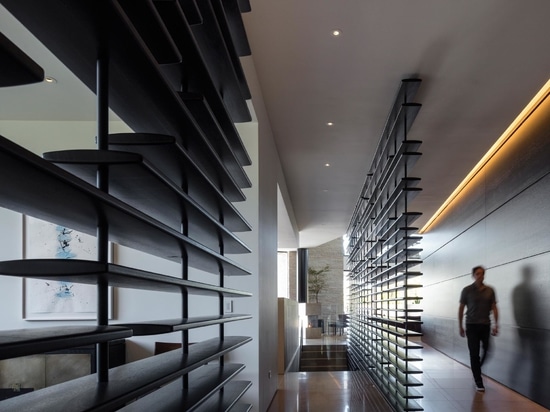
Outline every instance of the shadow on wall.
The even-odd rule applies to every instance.
[[[513,314],[517,327],[517,343],[515,356],[510,365],[510,381],[514,387],[522,388],[530,398],[545,405],[550,404],[550,393],[548,393],[547,380],[550,376],[547,377],[549,356],[547,352],[550,345],[550,331],[544,326],[544,317],[547,316],[545,305],[549,299],[550,291],[538,283],[531,267],[525,265],[520,273],[521,281],[512,291]],[[541,272],[540,276],[550,276]]]

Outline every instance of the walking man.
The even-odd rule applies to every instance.
[[[498,333],[498,311],[496,303],[496,296],[493,288],[484,284],[485,269],[481,266],[477,266],[472,269],[472,275],[474,279],[474,283],[464,288],[461,293],[458,313],[459,329],[460,336],[467,337],[471,369],[475,382],[476,390],[482,392],[485,390],[481,374],[481,367],[489,351],[489,347],[490,333],[495,337]],[[464,309],[466,306],[466,330],[464,329],[463,322]],[[492,329],[490,315],[492,311],[494,321]],[[480,358],[480,343],[483,352]]]

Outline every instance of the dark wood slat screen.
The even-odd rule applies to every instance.
[[[225,276],[251,276],[250,271],[225,255],[250,253],[250,248],[232,232],[252,230],[250,225],[232,203],[246,200],[242,189],[252,185],[243,167],[252,163],[233,122],[251,120],[246,100],[250,97],[236,50],[242,51],[247,43],[239,12],[234,7],[226,13],[222,3],[210,0],[198,4],[192,0],[146,0],[137,2],[124,0],[5,0],[2,5],[70,69],[98,98],[98,150],[69,150],[46,153],[43,159],[0,135],[1,206],[25,214],[97,236],[98,261],[64,259],[25,259],[0,262],[0,275],[98,285],[97,325],[0,331],[1,359],[96,344],[97,373],[0,402],[0,410],[51,411],[77,412],[118,410],[130,403],[135,408],[150,401],[170,407],[172,400],[187,411],[216,405],[221,410],[249,410],[251,405],[237,403],[251,383],[233,380],[245,367],[225,362],[225,355],[251,341],[249,336],[226,336],[223,325],[252,318],[247,314],[223,314],[223,298],[250,298],[250,292],[223,287]],[[108,320],[108,286],[181,294],[182,308],[170,319],[135,321],[124,325]],[[180,332],[182,348],[119,366],[109,365],[108,348],[110,342],[135,336],[164,334]],[[0,86],[22,84],[42,80],[43,70],[2,35],[0,39]],[[106,253],[109,241],[181,264],[181,277],[174,277],[107,262]],[[202,310],[216,298],[219,313],[189,316],[189,295],[210,297]],[[135,133],[109,134],[108,109],[114,110]],[[217,326],[216,338],[190,343],[189,329]],[[208,272],[209,284],[188,279],[190,268]],[[185,95],[200,97],[186,100]]]
[[[422,385],[414,376],[423,372],[413,365],[423,359],[416,354],[423,347],[412,340],[421,335],[419,315],[422,311],[413,305],[421,300],[419,279],[422,273],[414,270],[421,262],[419,255],[422,249],[414,247],[422,237],[413,235],[418,229],[411,225],[421,214],[410,211],[408,205],[421,189],[417,186],[421,179],[410,176],[410,171],[421,155],[417,150],[422,142],[407,139],[408,132],[420,109],[420,104],[410,102],[421,84],[419,79],[404,79],[401,84],[378,145],[372,165],[362,190],[347,232],[349,243],[347,254],[347,266],[350,283],[350,299],[352,307],[349,332],[349,358],[352,369],[367,372],[393,407],[399,411],[410,411],[423,410],[415,399],[423,397],[413,387]]]

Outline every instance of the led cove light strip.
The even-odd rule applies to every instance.
[[[506,143],[539,106],[550,94],[550,78],[546,83],[527,105],[489,150],[469,173],[459,185],[429,220],[419,232],[421,234],[426,232],[430,227],[442,214],[445,210],[455,199],[477,174]]]

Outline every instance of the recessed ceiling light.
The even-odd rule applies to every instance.
[[[45,82],[48,83],[52,84],[57,83],[57,80],[54,78],[50,76],[46,76],[44,79]]]
[[[336,29],[332,31],[332,35],[336,37],[341,35],[341,31]]]
[[[326,163],[325,165],[326,167],[330,167],[330,163]]]
[[[328,192],[328,189],[324,189],[323,192],[326,192],[324,193]]]
[[[335,124],[332,122],[327,122],[327,126],[332,126]]]

